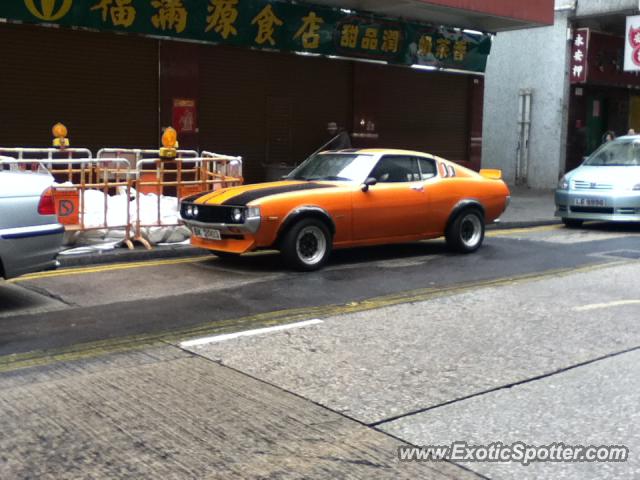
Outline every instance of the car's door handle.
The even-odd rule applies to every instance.
[[[415,186],[411,186],[411,189],[419,192],[424,191],[424,186],[422,185],[413,185]]]

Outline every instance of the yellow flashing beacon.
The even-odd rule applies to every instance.
[[[177,139],[177,133],[175,129],[171,127],[167,127],[162,136],[162,148],[160,148],[160,158],[175,158],[177,154],[177,149],[179,146]]]
[[[56,123],[52,129],[52,133],[54,138],[53,141],[53,147],[64,148],[69,147],[70,143],[67,137],[68,133],[67,127],[61,123]]]

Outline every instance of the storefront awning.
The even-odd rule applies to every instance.
[[[40,23],[103,30],[258,49],[334,57],[356,58],[392,64],[452,69],[473,72],[483,72],[491,46],[491,38],[485,34],[413,21],[407,18],[372,13],[363,9],[349,10],[325,4],[301,3],[265,0],[177,0],[171,3],[156,1],[98,1],[92,2],[17,0],[5,0],[0,3],[0,18],[30,23]],[[424,2],[412,2],[419,5]]]

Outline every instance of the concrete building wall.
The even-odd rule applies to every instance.
[[[529,150],[528,185],[533,188],[553,188],[557,183],[559,171],[564,167],[565,151],[568,79],[567,75],[568,53],[567,29],[569,12],[557,12],[554,26],[499,33],[495,38],[486,73],[482,161],[483,168],[497,168],[502,169],[505,180],[513,185],[515,178],[519,139],[518,110],[519,93],[521,89],[532,89],[532,105]]]
[[[638,0],[579,0],[577,3],[576,16],[589,16],[616,12],[634,14],[638,11],[639,5]],[[568,3],[567,0],[556,0],[556,7],[560,1],[564,4]]]
[[[568,29],[575,19],[592,18],[614,14],[619,15],[638,14],[639,0],[555,0],[555,22],[553,26],[509,32],[497,33],[486,71],[482,160],[482,168],[501,168],[508,183],[514,183],[515,179],[519,135],[518,124],[518,96],[521,89],[532,89],[532,120],[529,145],[530,151],[527,184],[533,188],[553,188],[565,169],[569,87],[568,76],[570,43],[568,39]]]

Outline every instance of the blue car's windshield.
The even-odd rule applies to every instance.
[[[614,140],[604,144],[589,157],[584,164],[588,166],[640,166],[640,137],[627,137]]]
[[[318,154],[310,158],[304,162],[289,174],[286,178],[293,180],[306,180],[311,181],[315,180],[346,181],[363,183],[375,163],[375,157],[371,155],[338,153],[327,153],[325,154]]]

